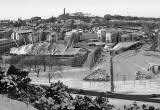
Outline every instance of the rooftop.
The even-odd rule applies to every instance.
[[[31,33],[34,31],[32,30],[17,30],[19,31],[15,31],[15,32],[20,34]]]
[[[77,54],[80,50],[82,48],[69,48],[64,52],[60,54],[63,55],[73,55]]]
[[[126,48],[131,46],[137,43],[139,43],[139,41],[135,41],[137,42],[121,42],[119,43],[115,46],[114,47],[112,50],[116,51],[122,49],[122,48]]]

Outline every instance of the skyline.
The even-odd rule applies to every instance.
[[[43,18],[48,18],[52,16],[53,16],[57,17],[58,15],[63,14],[63,10],[64,8],[66,9],[66,13],[70,13],[79,12],[90,13],[93,15],[102,16],[102,18],[105,14],[118,15],[129,16],[148,17],[156,17],[156,18],[160,17],[160,14],[157,13],[160,12],[160,6],[159,8],[160,1],[158,0],[132,0],[101,0],[97,1],[93,0],[0,0],[0,19],[13,19],[15,20],[19,18],[23,19],[27,19],[30,18],[34,16],[39,16]]]

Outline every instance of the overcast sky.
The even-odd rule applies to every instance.
[[[20,18],[24,19],[29,18],[33,16],[40,16],[43,18],[47,18],[53,16],[57,16],[63,13],[63,8],[66,8],[66,12],[71,13],[80,11],[78,12],[81,12],[90,13],[94,15],[104,16],[106,14],[110,14],[115,15],[113,14],[128,15],[135,16],[154,17],[160,17],[160,0],[0,0],[0,19],[15,19]]]

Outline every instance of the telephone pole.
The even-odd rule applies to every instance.
[[[115,89],[114,83],[114,79],[113,66],[113,60],[114,54],[113,56],[112,52],[110,52],[110,69],[111,81],[111,92],[114,92],[114,87]]]

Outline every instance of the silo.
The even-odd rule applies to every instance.
[[[152,70],[153,73],[156,74],[160,73],[159,68],[159,66],[157,65],[153,65]]]
[[[106,32],[106,42],[109,43],[111,42],[111,33],[110,32]]]
[[[106,30],[102,29],[101,32],[101,40],[102,42],[106,42]]]
[[[52,42],[57,42],[58,38],[57,40],[57,33],[56,32],[52,32],[51,34],[52,40]]]
[[[47,37],[46,32],[42,31],[40,31],[40,32],[39,37],[39,41],[45,41],[46,39],[46,35]]]
[[[69,44],[67,43],[73,40],[73,33],[71,32],[66,32],[64,40],[66,45]]]
[[[78,32],[74,32],[76,33],[73,33],[73,37],[74,43],[78,43],[80,39],[80,34]]]

